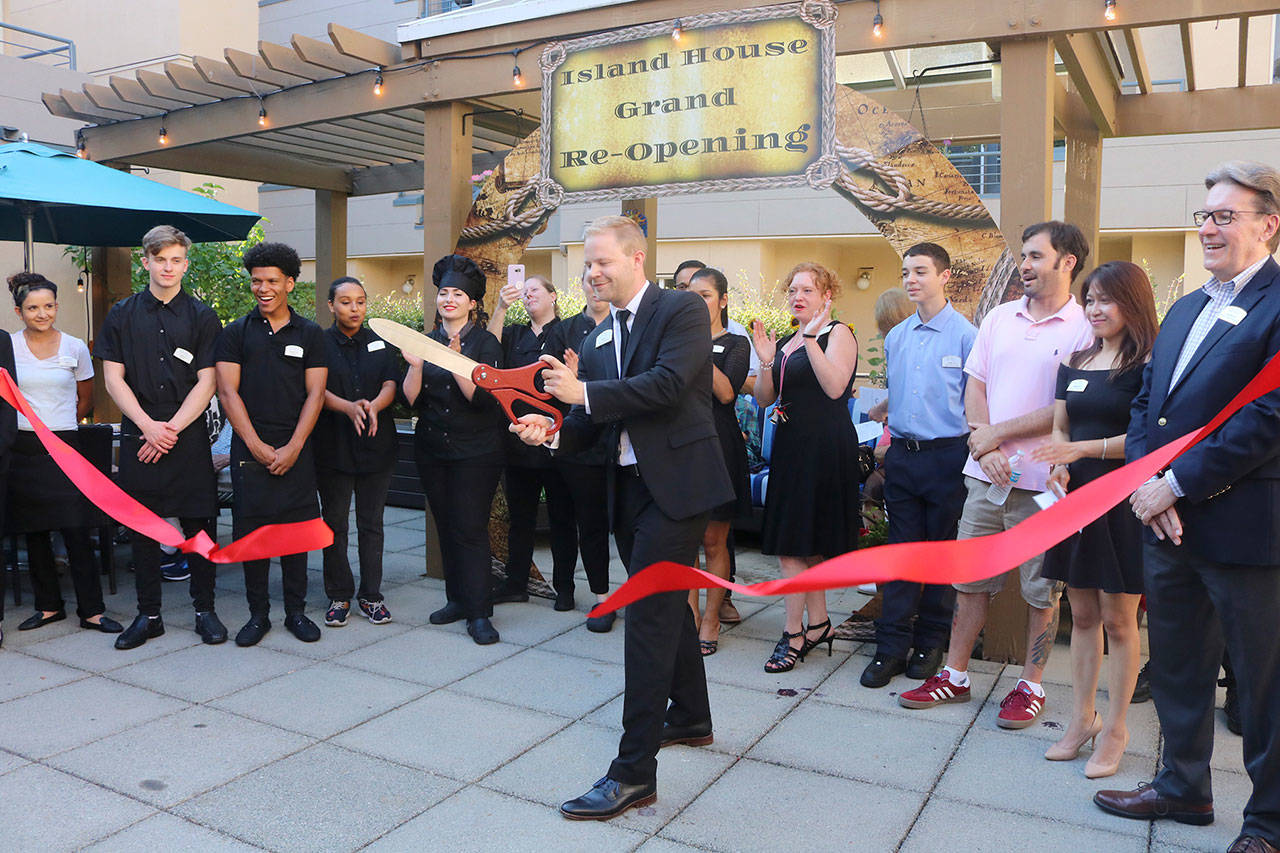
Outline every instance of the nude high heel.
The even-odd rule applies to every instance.
[[[1100,761],[1096,750],[1086,764],[1084,771],[1085,778],[1094,779],[1108,777],[1113,775],[1117,772],[1124,754],[1124,748],[1127,748],[1128,735],[1126,731],[1124,745],[1115,761],[1105,764]]]
[[[1095,711],[1092,724],[1081,739],[1073,745],[1066,744],[1061,740],[1050,747],[1045,754],[1046,759],[1052,761],[1069,761],[1075,759],[1086,742],[1092,746],[1096,743],[1096,738],[1102,729],[1102,722],[1097,712]]]

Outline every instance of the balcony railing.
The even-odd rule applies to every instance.
[[[72,40],[8,23],[0,22],[0,37],[0,44],[4,49],[6,54],[14,55],[21,59],[30,60],[49,58],[52,65],[66,67],[71,70],[76,70],[76,48]],[[36,40],[36,44],[26,43],[32,39]],[[13,53],[10,48],[17,49],[18,53]],[[48,46],[49,41],[54,46]]]

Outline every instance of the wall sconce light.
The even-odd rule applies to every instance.
[[[871,285],[871,276],[874,268],[859,268],[855,284],[856,288],[861,291],[865,291],[869,289]]]

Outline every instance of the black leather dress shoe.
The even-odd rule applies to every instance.
[[[1138,788],[1131,790],[1104,790],[1096,792],[1093,799],[1098,807],[1107,812],[1122,817],[1143,820],[1172,819],[1177,822],[1195,825],[1207,825],[1214,822],[1213,802],[1203,804],[1166,798],[1150,785],[1140,784]]]
[[[286,616],[284,623],[285,627],[300,641],[309,643],[318,641],[321,637],[321,631],[315,623],[302,613]]]
[[[916,648],[911,655],[907,664],[906,675],[913,680],[925,680],[937,674],[941,670],[945,656],[945,650],[941,648]]]
[[[1241,835],[1231,844],[1226,853],[1277,853],[1279,848],[1262,837]]]
[[[165,631],[163,621],[161,616],[150,617],[143,614],[138,614],[128,628],[115,639],[115,648],[119,650],[130,650],[141,646],[149,639],[156,638],[163,635]]]
[[[491,600],[493,604],[516,603],[529,602],[529,595],[527,590],[507,589],[501,587],[494,591]]]
[[[256,645],[270,630],[271,624],[267,616],[256,616],[252,615],[236,635],[235,641],[238,646],[247,647]]]
[[[204,612],[197,612],[196,615],[194,631],[201,637],[203,643],[213,645],[225,642],[228,637],[228,631],[213,610]]]
[[[907,667],[907,660],[900,658],[893,658],[876,655],[866,667],[860,677],[860,682],[864,687],[873,688],[880,688],[886,686],[894,676],[904,673]]]
[[[555,600],[553,607],[555,611],[565,612],[574,610],[576,606],[576,601],[574,592],[570,591],[558,591]]]
[[[645,806],[656,801],[656,783],[624,784],[606,776],[595,783],[592,789],[580,797],[563,803],[560,807],[561,814],[567,818],[575,820],[606,820],[616,816],[630,808]]]
[[[590,617],[586,620],[588,631],[596,633],[606,633],[611,631],[615,623],[617,616],[616,611],[612,611],[600,617]]]
[[[82,629],[95,630],[103,633],[114,634],[123,632],[123,625],[110,618],[102,615],[97,623],[92,622],[87,619],[81,618],[79,624]]]
[[[499,634],[486,616],[467,620],[467,631],[476,644],[483,645],[493,644],[499,641]]]
[[[433,612],[429,616],[429,623],[436,625],[450,624],[465,618],[465,613],[461,605],[451,602],[447,602],[445,606]]]
[[[66,614],[65,610],[61,610],[48,617],[44,616],[42,611],[37,610],[34,614],[19,624],[18,631],[26,631],[35,629],[54,622],[61,621],[66,619]]]
[[[710,745],[714,740],[711,721],[700,724],[687,726],[673,726],[669,724],[664,724],[662,731],[659,748],[680,744],[692,746],[701,746]]]

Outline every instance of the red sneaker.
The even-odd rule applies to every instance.
[[[972,689],[968,686],[959,687],[952,684],[949,678],[949,673],[944,671],[926,680],[920,687],[900,694],[898,700],[903,707],[915,709],[922,709],[948,703],[969,702]]]
[[[1026,684],[1020,680],[1014,690],[1009,693],[1001,703],[1001,707],[996,724],[1002,728],[1019,729],[1032,725],[1041,713],[1046,703],[1046,698],[1036,696]]]

